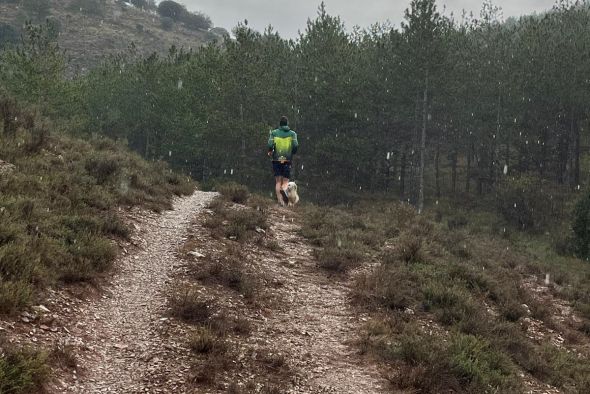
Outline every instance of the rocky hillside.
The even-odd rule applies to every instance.
[[[48,19],[57,26],[59,45],[65,50],[71,60],[71,64],[83,72],[97,64],[107,55],[125,51],[133,44],[138,52],[166,54],[173,44],[178,48],[191,49],[220,38],[216,31],[221,29],[213,29],[209,31],[188,29],[181,24],[163,22],[155,11],[144,11],[126,3],[112,0],[96,3],[100,5],[95,9],[77,8],[81,4],[91,4],[92,1],[69,0],[65,1],[51,1],[48,11]],[[0,1],[0,27],[4,27],[0,32],[5,31],[7,25],[18,31],[26,20],[40,21],[45,19],[44,12],[32,6],[26,7],[23,2]]]

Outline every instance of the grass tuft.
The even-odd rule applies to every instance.
[[[175,291],[169,299],[169,304],[171,315],[188,323],[197,324],[204,324],[208,322],[212,315],[212,309],[209,301],[203,300],[201,294],[197,291],[189,286],[185,286]]]

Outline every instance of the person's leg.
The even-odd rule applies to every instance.
[[[287,191],[288,189],[289,178],[282,177],[282,182],[281,189]]]
[[[288,204],[288,186],[290,175],[291,164],[289,163],[284,163],[282,166],[281,171],[282,179],[280,188],[283,199],[284,204]]]
[[[283,177],[279,176],[276,176],[275,179],[275,190],[277,198],[278,201],[280,205],[283,205],[284,203],[283,198],[281,194],[281,190]]]

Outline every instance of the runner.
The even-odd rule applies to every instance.
[[[292,164],[292,158],[298,149],[298,144],[297,133],[288,127],[288,118],[285,116],[281,116],[279,128],[271,131],[268,142],[268,156],[272,158],[272,163],[275,180],[275,189],[277,198],[280,205],[283,206],[288,203],[288,186]]]

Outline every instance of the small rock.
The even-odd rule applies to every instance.
[[[37,305],[39,306],[33,306],[32,309],[38,312],[43,313],[50,313],[50,311],[49,309],[42,305]]]
[[[259,233],[266,234],[266,231],[263,229],[257,226],[255,229],[256,232]]]
[[[188,254],[197,258],[201,258],[206,256],[205,255],[195,250],[195,251],[188,252]]]

